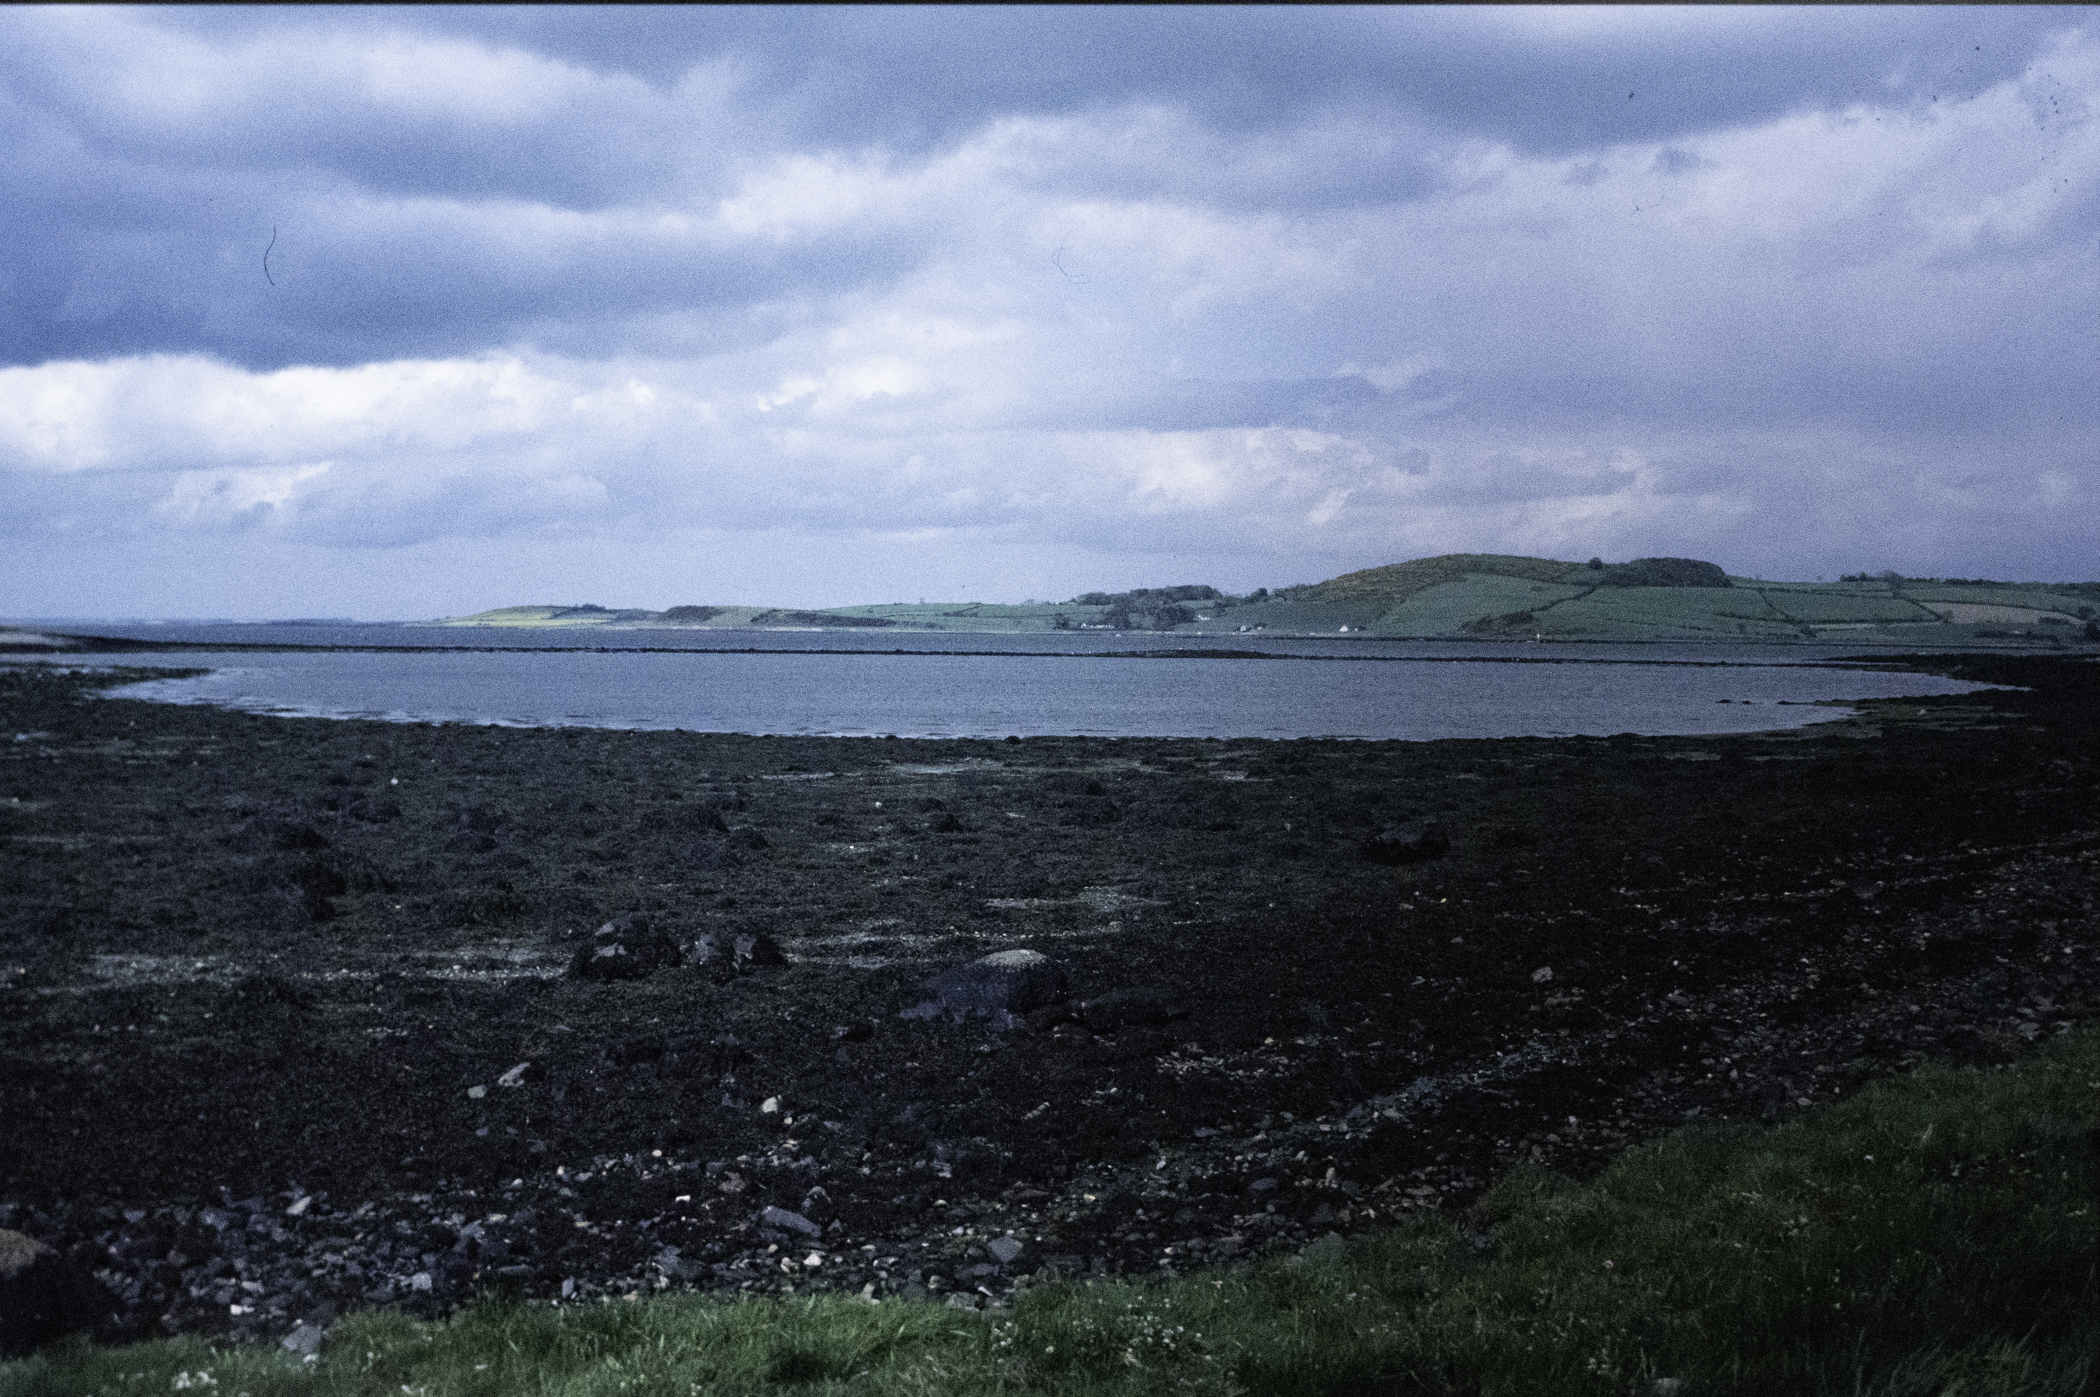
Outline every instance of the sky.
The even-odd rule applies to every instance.
[[[835,605],[928,599],[1015,601],[1197,581],[1241,593],[1442,552],[1708,559],[1739,575],[1808,580],[1858,570],[2042,580],[2100,577],[2100,10],[2020,7],[694,8],[0,7],[0,616],[422,619],[520,603]]]

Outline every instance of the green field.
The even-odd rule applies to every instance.
[[[2100,641],[2100,584],[2025,584],[1880,576],[1829,583],[1775,582],[1726,575],[1715,565],[1680,559],[1648,559],[1605,565],[1511,556],[1462,554],[1420,559],[1344,575],[1321,583],[1235,597],[1196,586],[1011,605],[969,602],[867,604],[811,610],[739,606],[683,606],[663,612],[590,606],[516,606],[440,621],[447,626],[488,627],[1029,633],[1068,629],[1191,634],[1359,634],[1395,638],[1445,638],[1782,642],[1824,639],[1876,645],[2033,644]]]

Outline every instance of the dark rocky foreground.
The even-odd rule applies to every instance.
[[[369,1304],[436,1313],[490,1286],[550,1298],[686,1287],[1004,1295],[1022,1275],[1178,1271],[1465,1201],[1517,1159],[1584,1172],[1628,1142],[1695,1120],[1774,1120],[1920,1061],[2004,1062],[2084,1015],[2096,995],[2100,667],[2087,659],[1968,656],[1915,662],[2024,690],[1863,705],[1860,719],[1772,737],[1391,743],[1041,739],[1003,742],[790,739],[286,720],[92,698],[87,680],[24,665],[0,674],[0,1152],[0,1224],[55,1244],[115,1293],[112,1336],[182,1330],[276,1339]],[[623,915],[624,967],[592,932]],[[1011,950],[1003,970],[941,974]]]

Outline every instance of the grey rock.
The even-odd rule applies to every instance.
[[[281,1347],[304,1356],[313,1356],[319,1353],[323,1337],[323,1329],[312,1323],[301,1323],[295,1327],[280,1340]]]
[[[669,1276],[683,1282],[692,1282],[708,1274],[710,1269],[707,1263],[682,1257],[681,1248],[674,1246],[664,1246],[656,1257],[656,1264]]]
[[[941,973],[928,984],[931,999],[905,1012],[907,1017],[1016,1015],[1060,999],[1066,992],[1066,979],[1062,968],[1040,952],[1018,949],[994,953]]]
[[[820,1226],[801,1214],[770,1205],[761,1210],[757,1218],[758,1225],[815,1238],[820,1237],[822,1230]]]
[[[111,1321],[117,1308],[113,1299],[90,1276],[46,1245],[20,1232],[0,1229],[0,1356],[20,1357],[72,1333]]]
[[[1010,1264],[1024,1251],[1023,1244],[1011,1237],[994,1238],[986,1244],[986,1250],[1002,1265]]]
[[[606,981],[643,978],[661,969],[682,965],[683,953],[676,939],[638,913],[624,915],[604,924],[577,949],[568,970],[571,978]]]

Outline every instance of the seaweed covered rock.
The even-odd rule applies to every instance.
[[[676,939],[668,932],[653,925],[646,916],[634,912],[605,923],[575,951],[568,970],[569,977],[590,980],[618,980],[643,978],[661,969],[677,967],[683,962],[683,953]]]

